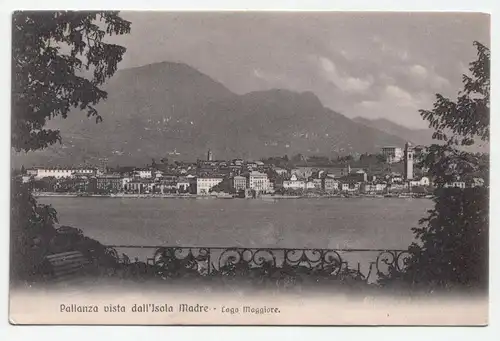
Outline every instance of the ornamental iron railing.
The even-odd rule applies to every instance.
[[[152,272],[156,275],[163,277],[177,277],[189,274],[205,276],[220,275],[233,276],[237,274],[247,274],[256,270],[263,274],[271,275],[277,272],[290,275],[307,274],[326,275],[332,277],[342,277],[346,275],[372,283],[382,276],[387,275],[392,271],[403,271],[411,255],[408,250],[368,249],[274,248],[216,247],[145,246],[130,245],[109,245],[107,249],[110,255],[119,260],[120,264],[128,265],[136,263],[142,265],[143,272]]]

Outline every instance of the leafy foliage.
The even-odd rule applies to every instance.
[[[125,51],[124,47],[104,42],[107,36],[130,33],[130,23],[122,19],[117,12],[27,11],[18,11],[13,14],[12,31],[12,130],[11,143],[14,150],[27,152],[44,148],[60,140],[60,131],[45,129],[47,120],[59,116],[66,118],[72,107],[87,111],[87,115],[96,117],[97,123],[101,118],[94,106],[101,100],[106,98],[107,93],[98,87],[114,74]],[[53,224],[57,222],[56,210],[50,206],[38,204],[32,195],[29,186],[21,182],[18,176],[13,173],[11,187],[11,280],[28,280],[35,277],[44,256],[53,251],[53,241],[57,234]],[[105,251],[94,241],[79,235],[76,241],[78,245],[89,244],[82,249]],[[78,247],[70,243],[71,248]]]
[[[458,93],[460,94],[455,102],[439,94],[436,95],[436,99],[433,110],[420,110],[421,116],[429,122],[429,126],[435,129],[433,138],[446,141],[451,144],[468,145],[474,144],[474,138],[478,137],[484,141],[489,140],[490,128],[489,129],[490,99],[490,53],[489,49],[479,42],[474,42],[477,52],[478,59],[470,63],[470,68],[471,76],[463,75],[464,90]]]
[[[30,188],[24,184],[17,178],[13,177],[11,181],[11,248],[10,252],[11,256],[11,278],[17,278],[31,279],[36,275],[37,269],[41,262],[43,255],[48,252],[49,244],[50,240],[57,234],[53,224],[57,222],[56,211],[51,206],[38,204],[31,194]]]
[[[97,122],[102,119],[94,106],[101,100],[106,98],[107,93],[98,87],[114,74],[125,51],[125,47],[105,42],[105,36],[126,34],[130,32],[130,23],[122,19],[117,12],[27,11],[18,11],[13,14],[12,37],[12,147],[19,151],[27,151],[41,149],[61,140],[59,131],[44,128],[48,119],[58,116],[66,117],[72,107],[87,111],[87,115],[95,117]]]
[[[438,94],[433,110],[420,110],[421,114],[436,131],[433,138],[447,142],[441,145],[432,144],[424,152],[419,166],[426,168],[437,186],[434,195],[434,208],[428,211],[428,216],[420,220],[421,227],[412,229],[419,242],[410,246],[411,256],[408,260],[407,269],[402,273],[394,273],[390,280],[400,279],[414,286],[426,286],[434,289],[439,288],[467,287],[485,289],[488,277],[488,243],[489,191],[487,183],[489,175],[489,155],[462,151],[459,147],[473,144],[478,137],[484,141],[489,141],[489,93],[490,81],[489,74],[490,52],[482,43],[474,42],[478,52],[478,59],[470,64],[471,76],[463,75],[464,90],[459,92],[458,99],[454,102]],[[445,184],[455,181],[471,181],[475,176],[484,179],[484,186],[463,189],[457,188],[446,188]]]

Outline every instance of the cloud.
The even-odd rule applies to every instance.
[[[397,47],[387,41],[376,35],[371,38],[372,43],[375,45],[375,49],[382,51],[385,56],[388,57],[403,61],[408,61],[410,58],[410,54],[408,50],[403,48]]]
[[[265,81],[269,83],[279,83],[284,82],[287,78],[282,74],[277,73],[273,73],[266,71],[265,71],[258,69],[254,69],[253,71],[253,75],[257,78]]]
[[[423,79],[427,78],[428,74],[428,72],[426,68],[421,65],[417,65],[419,64],[411,66],[410,70],[410,74],[416,77],[419,77]]]
[[[436,89],[441,89],[445,87],[450,85],[450,82],[445,78],[437,74],[433,76],[431,80],[431,85]]]
[[[423,82],[427,85],[430,85],[434,89],[440,90],[451,84],[447,79],[434,72],[430,71],[422,65],[417,64],[413,65],[409,68],[409,75],[418,81]]]
[[[413,99],[412,95],[405,90],[397,86],[393,85],[389,85],[385,87],[385,92],[386,98],[387,96],[389,100],[393,99],[399,101],[399,104],[406,104],[412,102],[413,102],[414,99]]]
[[[338,70],[336,66],[333,61],[325,57],[319,57],[319,62],[322,69],[324,75],[327,79],[329,81],[335,85],[343,91],[348,92],[364,92],[372,86],[373,82],[373,77],[363,78],[354,77],[344,72],[342,75]]]

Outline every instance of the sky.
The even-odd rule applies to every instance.
[[[431,109],[437,92],[455,98],[462,85],[462,73],[468,73],[468,64],[476,58],[475,40],[490,46],[490,20],[488,15],[475,13],[395,13],[273,12],[207,12],[203,13],[161,12],[122,12],[123,17],[132,22],[131,34],[114,38],[113,41],[128,48],[118,68],[127,68],[165,61],[186,63],[225,85],[233,92],[241,94],[248,92],[280,88],[301,92],[310,91],[316,94],[324,105],[348,117],[385,118],[411,128],[423,128],[427,126],[418,113],[418,109]]]

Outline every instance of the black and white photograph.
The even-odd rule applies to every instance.
[[[16,11],[12,13],[11,98],[9,323],[15,324],[267,325],[488,325],[490,141],[490,14],[475,12],[197,11],[59,11]]]

